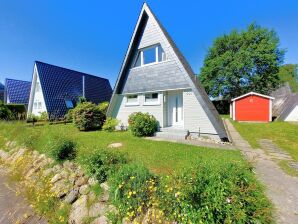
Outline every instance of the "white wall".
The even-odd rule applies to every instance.
[[[294,121],[298,122],[298,105],[297,105],[286,118],[285,121]]]
[[[158,105],[144,105],[145,98],[144,94],[139,94],[139,105],[126,105],[126,97],[122,95],[117,95],[117,102],[113,112],[113,117],[114,117],[120,121],[119,125],[123,124],[124,126],[128,126],[128,119],[129,115],[135,112],[140,112],[152,114],[158,121],[161,127],[163,127],[164,123],[163,116],[164,111],[163,110],[163,103],[164,105],[163,98],[163,93],[159,93],[160,104]]]
[[[206,134],[210,137],[218,138],[217,133],[214,127],[210,121],[207,115],[198,101],[192,90],[185,90],[183,93],[184,118],[184,129],[186,129],[190,131],[191,132],[198,132],[203,133],[216,134],[214,135],[215,136]]]
[[[33,114],[37,116],[38,116],[43,112],[47,112],[47,111],[43,94],[42,89],[42,85],[41,87],[40,82],[37,70],[35,65],[34,70],[34,72],[32,82],[31,90],[30,94],[28,110],[28,114]],[[39,88],[37,89],[36,85],[39,85]],[[41,102],[41,107],[39,107],[39,106]],[[37,107],[34,106],[37,105]]]

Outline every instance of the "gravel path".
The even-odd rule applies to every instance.
[[[17,195],[18,189],[17,191],[17,186],[12,184],[8,184],[8,179],[7,172],[4,167],[0,166],[0,224],[10,224],[14,223],[25,224],[46,224],[46,220],[35,215],[32,209],[21,195]]]
[[[236,130],[232,124],[228,119],[224,119],[225,123],[234,144],[238,149],[240,149],[247,159],[254,165],[257,176],[262,183],[266,186],[266,192],[268,196],[271,200],[275,206],[276,210],[276,219],[277,223],[287,224],[291,224],[298,223],[298,178],[290,176],[283,172],[271,156],[267,154],[261,149],[254,149],[250,146],[248,142],[244,140],[241,136]],[[280,156],[281,158],[287,156],[282,152],[280,152]],[[274,153],[279,153],[276,149]],[[267,144],[263,144],[263,148],[264,146]],[[268,149],[272,151],[272,148]]]

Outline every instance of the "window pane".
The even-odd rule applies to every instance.
[[[152,47],[152,48],[145,49],[143,50],[144,64],[147,64],[151,63],[156,62],[156,47]]]
[[[68,108],[73,108],[74,106],[73,107],[73,102],[70,100],[65,100],[66,106]]]
[[[36,82],[36,92],[39,92],[40,89],[39,82]]]
[[[152,93],[148,94],[145,94],[145,102],[157,102],[158,100],[158,93]]]
[[[159,45],[158,48],[158,60],[159,62],[167,60],[166,59],[166,55],[162,47]]]
[[[139,52],[137,58],[136,62],[135,63],[134,67],[138,67],[141,66],[141,52]]]
[[[40,102],[38,102],[38,109],[41,109],[42,105],[42,103]]]
[[[127,98],[127,102],[130,103],[134,103],[138,102],[138,96],[136,95],[128,95]]]
[[[37,103],[35,101],[34,105],[34,109],[37,109]]]

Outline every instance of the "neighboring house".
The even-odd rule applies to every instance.
[[[18,80],[12,79],[7,79],[6,78],[5,83],[4,100],[6,104],[23,104],[27,107],[28,106],[30,91],[31,86],[31,82],[27,81]]]
[[[40,115],[43,112],[47,112],[50,118],[57,118],[62,117],[67,113],[68,109],[73,108],[79,97],[85,97],[87,100],[96,104],[100,103],[104,101],[109,101],[112,93],[112,90],[109,82],[107,79],[68,69],[36,61],[34,67],[30,97],[28,110],[28,114]]]
[[[168,34],[149,8],[146,3],[144,3],[118,77],[107,114],[107,115],[119,119],[121,128],[128,126],[128,116],[135,112],[147,112],[155,116],[159,123],[162,132],[156,135],[163,137],[180,137],[185,138],[189,133],[196,136],[201,135],[217,139],[227,140],[227,135],[221,119],[218,113],[209,98],[204,89],[196,78],[193,71]]]
[[[275,99],[273,103],[273,116],[276,117],[276,120],[285,121],[294,121],[298,122],[298,94],[296,93],[292,93],[289,83],[285,83],[285,84],[276,90],[270,95],[276,98]]]
[[[275,98],[261,94],[253,92],[248,93],[238,97],[231,100],[230,115],[233,120],[240,121],[266,122],[268,122],[272,121],[272,102]]]
[[[5,87],[1,82],[0,84],[0,101],[4,102],[4,93]]]

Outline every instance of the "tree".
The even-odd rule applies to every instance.
[[[288,82],[293,92],[298,92],[298,65],[296,64],[286,64],[282,66],[281,66],[279,70],[279,77],[282,83]]]
[[[264,94],[268,94],[278,86],[279,82],[279,67],[283,61],[284,54],[284,50],[279,48],[279,39],[277,35],[273,30],[269,30],[254,23],[248,26],[247,30],[239,32],[236,30],[232,31],[230,34],[219,37],[214,41],[213,45],[209,50],[206,57],[199,77],[201,82],[209,96],[214,97],[221,97],[227,100],[246,93],[250,91],[253,91]]]

